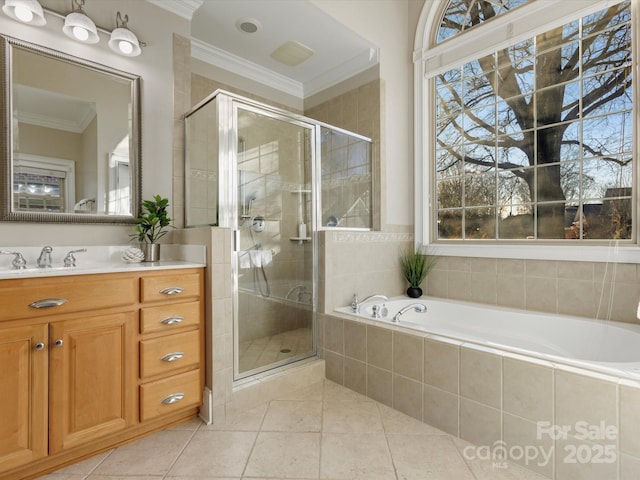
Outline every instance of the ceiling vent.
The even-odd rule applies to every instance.
[[[277,61],[289,66],[295,66],[304,62],[314,54],[314,50],[307,46],[297,41],[288,41],[279,47],[271,53],[271,57]]]

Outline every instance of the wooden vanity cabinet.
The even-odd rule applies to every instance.
[[[47,421],[48,353],[45,348],[48,343],[48,328],[46,324],[42,324],[8,327],[3,328],[0,323],[0,363],[2,370],[0,380],[0,471],[26,464],[47,455]]]
[[[204,381],[203,371],[204,351],[201,316],[202,278],[198,272],[189,274],[173,275],[169,273],[163,275],[143,278],[141,284],[141,326],[140,357],[140,420],[145,422],[188,406],[197,406],[201,404]]]
[[[181,269],[89,275],[0,280],[0,429],[0,479],[35,478],[44,473],[196,415],[203,389],[203,269]],[[28,307],[36,300],[65,299],[60,305],[41,308]],[[169,293],[155,294],[159,287]]]
[[[50,325],[49,384],[50,404],[49,435],[49,453],[54,453],[64,449],[85,444],[93,439],[123,430],[135,423],[137,418],[135,390],[136,382],[135,368],[136,344],[136,312],[130,311],[77,318],[55,322]]]

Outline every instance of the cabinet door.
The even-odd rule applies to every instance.
[[[47,369],[48,365],[47,324],[12,328],[0,328],[0,472],[29,462],[47,455]]]
[[[81,444],[99,437],[122,430],[135,422],[137,355],[135,345],[135,333],[137,329],[137,316],[134,311],[114,314],[93,316],[52,323],[50,327],[50,384],[49,388],[51,411],[49,426],[50,453]]]

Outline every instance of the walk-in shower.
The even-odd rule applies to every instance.
[[[185,159],[186,197],[185,226],[213,225],[233,229],[234,242],[232,258],[234,333],[234,379],[238,380],[278,367],[314,356],[316,352],[315,318],[318,300],[318,283],[317,232],[319,228],[359,227],[368,229],[371,225],[370,201],[372,186],[370,140],[313,120],[218,90],[194,108],[186,117],[186,154]],[[323,208],[322,195],[328,198]]]

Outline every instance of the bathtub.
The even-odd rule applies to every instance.
[[[504,351],[548,361],[555,364],[563,364],[602,373],[636,380],[640,379],[640,325],[609,321],[602,321],[570,316],[548,314],[425,297],[414,299],[406,297],[395,297],[386,302],[372,302],[362,305],[360,313],[353,313],[350,307],[341,307],[334,309],[337,314],[378,326],[382,326],[428,337],[444,337],[462,344],[467,343]],[[402,308],[413,303],[421,303],[427,306],[426,313],[419,313],[412,309],[403,314],[398,323],[392,322],[393,316]],[[378,319],[372,318],[374,305],[388,309],[385,317]]]

